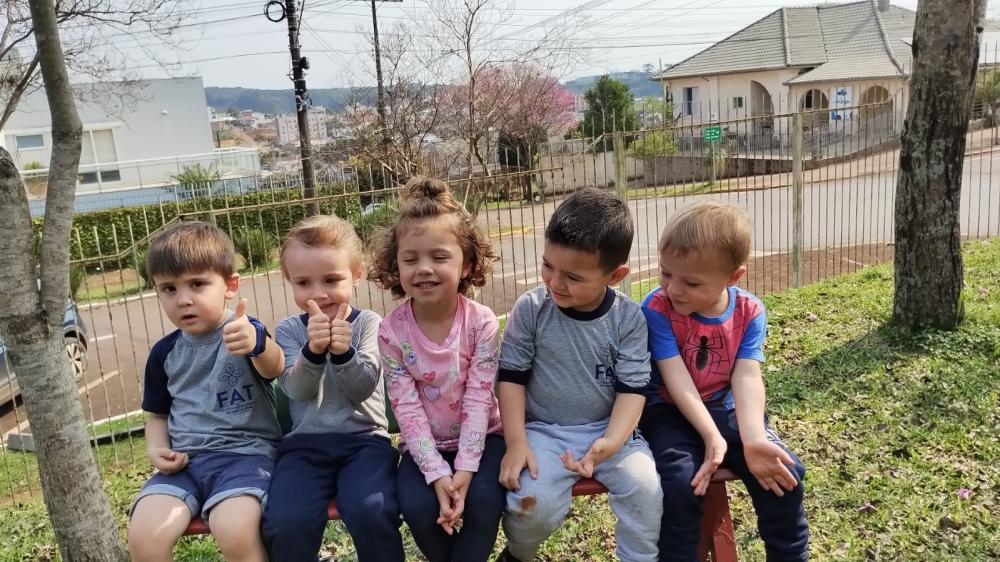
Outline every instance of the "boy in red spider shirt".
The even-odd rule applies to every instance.
[[[671,217],[659,240],[660,287],[649,293],[641,305],[649,330],[649,343],[654,371],[640,428],[649,443],[660,474],[664,504],[659,543],[659,561],[696,561],[703,499],[714,471],[722,464],[741,477],[749,490],[758,518],[758,529],[765,543],[768,562],[808,560],[808,529],[802,504],[805,467],[769,427],[765,414],[765,392],[760,369],[767,326],[764,305],[752,294],[735,286],[746,272],[752,236],[751,223],[739,209],[716,202],[703,202],[683,208]]]

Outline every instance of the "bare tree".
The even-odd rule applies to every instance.
[[[425,31],[434,51],[451,63],[452,72],[449,81],[455,85],[447,92],[453,110],[446,113],[453,122],[451,129],[465,139],[468,151],[467,158],[468,176],[473,176],[474,163],[478,161],[485,175],[490,173],[486,160],[496,128],[515,92],[510,87],[499,87],[503,67],[510,65],[532,65],[546,75],[559,77],[587,58],[588,50],[581,38],[582,20],[574,15],[545,19],[545,25],[534,26],[516,35],[504,34],[504,27],[515,19],[513,0],[424,0],[427,7],[425,18],[417,27]],[[491,88],[480,87],[492,81]]]
[[[986,2],[982,0],[922,0],[918,6],[913,41],[913,69],[911,79],[911,99],[903,131],[895,212],[895,289],[893,320],[907,327],[931,326],[947,328],[956,326],[962,317],[961,296],[963,277],[959,208],[966,136],[971,110],[979,56],[979,33]]]
[[[418,31],[412,22],[401,22],[380,33],[380,46],[386,113],[386,123],[389,153],[381,156],[386,160],[380,163],[404,175],[428,171],[427,167],[432,167],[425,156],[425,149],[442,122],[441,95],[443,88],[440,80],[443,69],[443,58],[437,54],[416,47],[413,40]],[[374,129],[370,131],[378,138],[360,138],[369,154],[380,154],[384,152],[382,131]],[[374,78],[376,72],[373,64],[367,64],[367,72]],[[370,36],[366,41],[369,49],[373,48]],[[378,140],[378,145],[370,144],[372,140]]]
[[[164,65],[174,62],[172,53],[181,46],[177,32],[191,12],[180,9],[185,0],[56,0],[56,23],[60,31],[65,63],[76,82],[116,82],[116,95],[108,96],[107,88],[77,89],[77,96],[102,97],[102,101],[112,100],[126,104],[135,94],[135,76],[126,69],[139,60],[154,60]],[[0,0],[0,116],[0,130],[5,125],[23,96],[41,87],[40,53],[33,44],[37,26],[33,24],[27,3],[22,0]]]
[[[17,373],[37,448],[39,469],[46,507],[64,560],[128,560],[89,445],[84,415],[66,355],[63,350],[62,325],[69,293],[69,240],[81,147],[82,126],[78,116],[58,30],[59,16],[51,0],[29,0],[37,62],[42,75],[51,116],[53,144],[40,257],[35,257],[31,220],[26,193],[10,154],[0,147],[0,224],[7,225],[7,234],[0,239],[0,284],[8,298],[0,313],[0,332],[7,343],[12,366]]]

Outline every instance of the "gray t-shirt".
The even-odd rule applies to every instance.
[[[643,394],[650,377],[650,368],[646,324],[639,305],[620,292],[608,288],[604,301],[596,310],[587,313],[557,307],[543,285],[520,296],[508,317],[500,355],[500,381],[526,385],[526,420],[563,425],[581,425],[609,418],[617,392]]]
[[[176,329],[153,345],[146,366],[142,408],[148,412],[168,416],[168,430],[173,450],[192,455],[207,452],[222,452],[276,456],[275,444],[282,436],[275,412],[275,397],[270,381],[261,377],[248,357],[230,355],[223,342],[223,325],[208,333],[199,335],[190,335]]]
[[[379,360],[377,339],[380,316],[373,311],[353,309],[348,321],[352,324],[352,346],[344,355],[314,354],[308,349],[307,314],[291,317],[280,322],[276,329],[276,341],[282,347],[285,357],[285,369],[279,380],[283,389],[290,399],[290,411],[293,427],[289,435],[325,433],[370,433],[386,435],[385,393]]]

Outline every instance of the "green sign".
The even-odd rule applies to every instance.
[[[721,134],[721,127],[717,126],[713,126],[711,127],[706,127],[703,133],[703,137],[705,141],[719,141]]]

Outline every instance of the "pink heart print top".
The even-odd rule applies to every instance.
[[[498,321],[490,309],[459,294],[459,302],[450,333],[440,345],[423,335],[413,316],[410,300],[404,301],[381,322],[378,341],[384,373],[388,382],[388,396],[401,431],[403,444],[423,473],[428,484],[444,476],[453,475],[452,469],[438,451],[457,451],[453,470],[477,471],[487,435],[501,430],[498,406],[494,392],[498,363]]]

